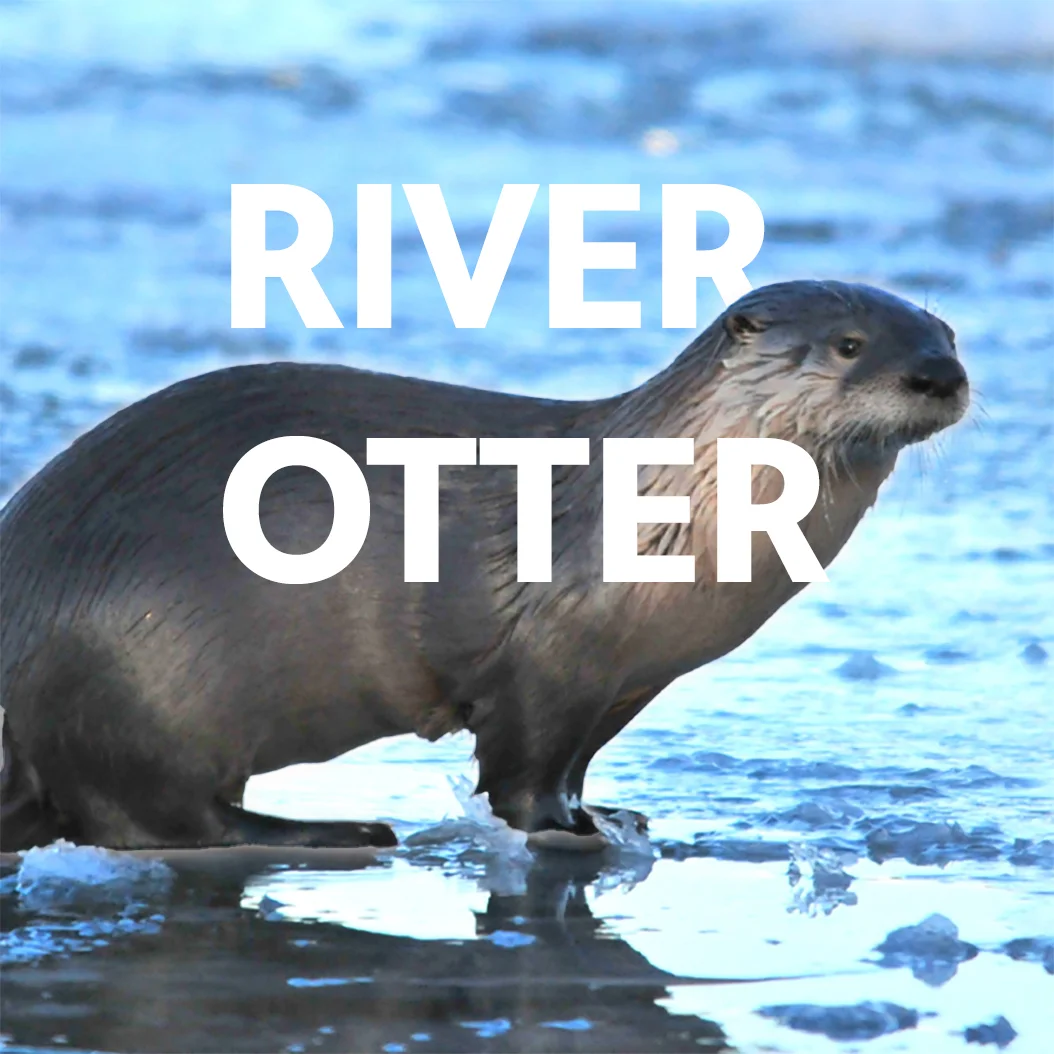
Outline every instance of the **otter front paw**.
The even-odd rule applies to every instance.
[[[535,848],[577,851],[601,851],[611,843],[599,830],[591,815],[583,808],[571,805],[565,795],[552,796],[542,796],[535,800],[535,806],[528,825],[528,845]]]
[[[647,837],[649,819],[643,814],[632,810],[584,804],[570,810],[574,821],[573,826],[548,823],[533,830],[528,836],[528,845],[534,847],[578,851],[598,851],[617,846],[622,846]]]

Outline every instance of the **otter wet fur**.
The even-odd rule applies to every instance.
[[[180,382],[117,413],[54,458],[8,502],[0,522],[3,742],[1,848],[16,851],[59,838],[117,848],[221,846],[386,846],[396,841],[385,823],[295,821],[251,813],[240,806],[249,777],[301,762],[320,762],[382,737],[412,732],[431,740],[465,727],[475,734],[480,783],[496,814],[527,833],[598,837],[597,808],[580,804],[591,758],[672,680],[739,646],[798,591],[765,534],[754,535],[752,583],[716,582],[716,438],[775,437],[801,444],[818,463],[819,500],[800,526],[822,566],[831,563],[873,501],[901,449],[955,423],[968,407],[968,383],[947,324],[881,289],[830,281],[795,281],[759,288],[732,305],[669,366],[633,391],[596,401],[562,401],[520,397],[336,366],[281,363],[233,367]],[[364,548],[343,572],[319,584],[281,585],[256,576],[236,558],[223,531],[222,502],[227,478],[242,455],[264,440],[287,435],[316,436],[342,447],[362,466],[371,494],[371,522]],[[440,582],[404,582],[402,468],[366,465],[367,436],[588,436],[592,463],[553,470],[553,582],[516,581],[516,468],[473,466],[440,469]],[[641,553],[695,553],[696,583],[604,583],[601,556],[602,438],[690,435],[695,441],[695,465],[641,467],[640,492],[691,496],[691,523],[640,526]],[[309,469],[287,468],[272,476],[261,495],[260,518],[268,540],[285,553],[308,553],[326,540],[333,503],[326,480]],[[754,502],[778,497],[783,482],[775,469],[754,469]]]

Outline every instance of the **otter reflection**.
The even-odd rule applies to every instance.
[[[691,1015],[673,1015],[658,1004],[672,984],[691,982],[655,968],[627,943],[611,935],[591,912],[584,893],[600,872],[596,855],[543,857],[530,872],[523,895],[491,895],[486,910],[475,917],[477,941],[426,941],[356,930],[334,924],[293,922],[241,906],[246,879],[260,872],[260,863],[233,850],[172,859],[177,879],[166,912],[160,933],[131,935],[92,952],[6,969],[2,994],[4,1032],[17,1044],[54,1046],[53,1036],[63,1034],[71,1047],[117,1051],[357,1051],[395,1049],[431,1051],[694,1051],[728,1049],[719,1026]],[[362,860],[328,860],[326,870],[348,871],[367,866]],[[3,923],[5,930],[30,923],[15,906]]]

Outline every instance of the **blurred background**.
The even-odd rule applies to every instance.
[[[870,281],[930,307],[953,326],[976,393],[970,419],[927,449],[910,452],[823,585],[811,587],[734,655],[677,683],[596,760],[588,796],[643,809],[653,817],[654,867],[573,880],[600,938],[597,963],[621,941],[658,971],[758,984],[646,989],[636,1032],[602,1030],[597,990],[545,1032],[546,998],[469,1011],[445,1004],[446,1023],[473,1049],[609,1049],[680,1049],[725,1035],[742,1049],[831,1050],[828,1040],[756,1012],[762,1005],[891,999],[928,1017],[870,1050],[959,1050],[965,1027],[1005,1013],[1020,1033],[1014,1051],[1046,1049],[1042,1013],[1054,946],[1054,808],[1052,682],[1054,567],[1054,7],[1040,0],[555,3],[239,2],[144,4],[127,0],[0,3],[2,130],[0,301],[0,502],[77,434],[158,386],[226,364],[281,359],[328,361],[557,398],[608,395],[638,383],[671,360],[692,334],[660,327],[660,195],[662,182],[724,182],[752,194],[766,216],[765,246],[746,272],[753,285],[806,276]],[[181,945],[150,1004],[180,1008],[162,1042],[146,1020],[122,1033],[103,1010],[105,985],[143,983],[106,950],[79,956],[95,981],[64,990],[54,957],[85,952],[23,896],[4,925],[11,966],[4,1031],[46,1047],[54,1034],[96,1049],[191,1049],[185,1022],[207,1020],[222,1049],[276,1049],[248,1002],[217,1018],[188,984],[201,962]],[[372,878],[253,880],[235,892],[261,949],[267,919],[326,919],[345,933],[386,933],[404,941],[391,969],[418,968],[420,941],[485,940],[497,896],[470,829],[420,855],[410,850]],[[281,289],[270,290],[266,330],[229,329],[229,187],[232,182],[295,182],[323,196],[335,217],[335,242],[317,272],[346,329],[306,330]],[[248,805],[290,815],[388,817],[409,837],[460,811],[446,777],[471,771],[471,740],[460,736],[437,745],[391,740],[339,761],[254,779]],[[590,215],[587,238],[637,241],[637,270],[588,274],[587,297],[642,300],[640,331],[548,329],[547,183],[639,182],[642,211]],[[486,330],[455,330],[398,184],[439,182],[471,268],[504,182],[543,184]],[[394,183],[392,330],[355,330],[355,185]],[[285,1049],[411,1049],[397,1017],[322,1020],[280,971],[285,937],[264,955],[279,966]],[[944,911],[983,954],[921,980],[900,960],[863,967],[886,932]],[[59,1031],[37,998],[43,984],[77,1010]],[[518,983],[555,967],[506,946]],[[212,978],[214,994],[252,975],[248,957]],[[700,282],[700,325],[722,309],[713,286]],[[700,246],[724,241],[724,221],[701,218]],[[192,932],[207,958],[213,937],[161,923],[162,936]],[[289,242],[293,228],[274,217],[273,247]]]
[[[676,353],[690,335],[659,328],[661,182],[719,182],[743,188],[759,202],[767,221],[765,247],[748,272],[753,284],[806,275],[871,280],[937,307],[972,344],[1012,337],[1030,345],[1049,335],[1051,256],[1051,12],[1043,2],[735,3],[297,3],[136,4],[47,1],[3,4],[3,364],[6,377],[3,488],[8,491],[71,434],[158,385],[229,362],[294,357],[337,360],[481,385],[559,395],[607,393],[635,384]],[[301,183],[323,196],[333,212],[337,234],[318,275],[348,329],[342,333],[306,331],[280,290],[272,294],[266,332],[229,331],[229,184],[254,181]],[[591,215],[587,236],[635,239],[638,270],[590,274],[586,296],[641,299],[643,332],[548,331],[546,192],[548,182],[639,182],[641,212]],[[454,329],[398,183],[440,182],[468,260],[473,264],[503,182],[543,184],[489,326],[481,332]],[[393,324],[391,332],[354,330],[356,182],[395,183]],[[1050,391],[1050,367],[997,381]],[[700,323],[722,307],[714,289],[700,283]],[[724,221],[703,219],[699,243],[724,241]],[[273,245],[292,236],[276,215]]]

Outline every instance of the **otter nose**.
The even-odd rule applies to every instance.
[[[927,356],[917,361],[905,376],[904,383],[909,390],[934,398],[949,398],[957,394],[967,383],[966,373],[959,361],[951,356],[942,354]]]

